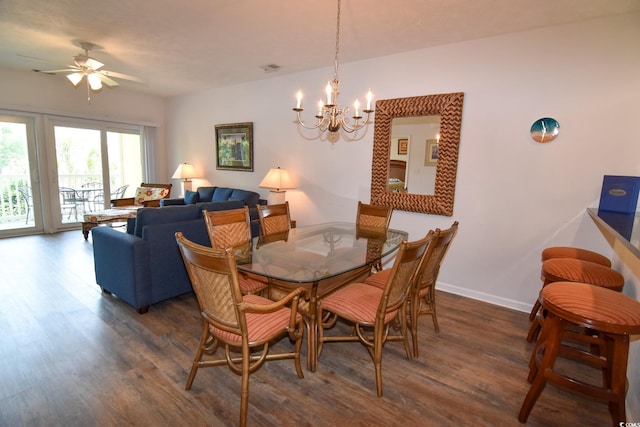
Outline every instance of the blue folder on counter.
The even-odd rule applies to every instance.
[[[640,177],[628,176],[621,176],[605,175],[603,182],[599,206],[599,210],[612,212],[627,213],[636,213],[638,198],[640,191]]]

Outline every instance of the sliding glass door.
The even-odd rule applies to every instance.
[[[125,197],[133,192],[142,180],[143,173],[142,150],[139,127],[116,126],[98,122],[52,118],[47,121],[47,131],[51,141],[50,157],[56,161],[49,166],[54,177],[49,187],[54,229],[59,230],[74,228],[82,221],[84,216],[108,207],[110,199]]]
[[[43,228],[40,193],[38,183],[38,166],[35,133],[35,121],[33,116],[8,115],[0,114],[0,237],[25,234],[41,233]]]

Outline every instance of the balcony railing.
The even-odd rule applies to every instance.
[[[0,176],[0,223],[5,229],[7,225],[14,224],[17,226],[33,226],[34,222],[33,209],[33,195],[28,176],[20,175],[10,175],[4,174]],[[101,182],[103,178],[99,175],[61,175],[59,178],[59,186],[77,189],[82,188],[83,185],[92,182]],[[63,215],[63,221],[68,222],[67,217]]]

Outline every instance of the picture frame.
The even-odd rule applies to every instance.
[[[400,155],[406,155],[408,152],[409,139],[407,138],[399,138],[398,141],[398,146],[397,153]]]
[[[439,148],[438,139],[426,140],[426,150],[424,166],[437,166],[437,164],[439,153]]]
[[[215,125],[216,163],[216,169],[221,170],[229,170],[253,172],[254,168],[253,129],[253,122],[246,122],[244,123],[239,123]]]

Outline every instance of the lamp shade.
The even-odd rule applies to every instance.
[[[195,169],[192,164],[186,163],[181,163],[177,168],[172,177],[172,179],[177,179],[188,180],[192,178],[196,178],[197,176]]]
[[[259,187],[263,188],[267,188],[274,189],[278,191],[286,189],[292,189],[296,187],[289,175],[287,170],[277,167],[269,170],[269,171],[260,183]]]

